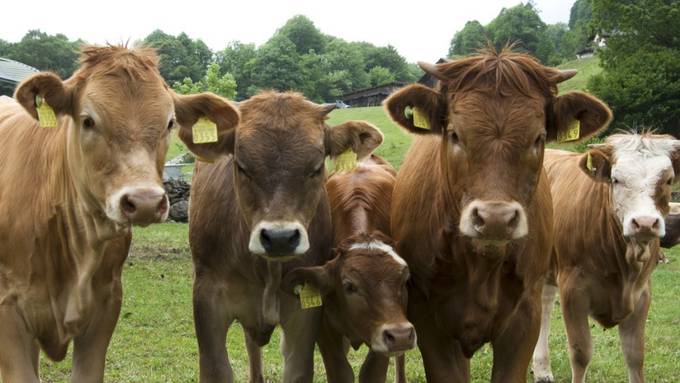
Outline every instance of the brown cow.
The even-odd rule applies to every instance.
[[[360,373],[360,382],[385,382],[390,355],[398,355],[415,346],[416,337],[414,328],[406,319],[406,285],[409,275],[407,264],[393,249],[393,242],[388,235],[390,231],[390,206],[396,172],[389,163],[376,156],[372,156],[358,164],[354,170],[337,172],[331,175],[327,183],[334,233],[335,258],[324,265],[296,269],[287,274],[285,285],[290,287],[304,283],[310,283],[319,289],[323,297],[323,323],[319,343],[327,370],[327,380],[331,382],[354,382],[353,370],[344,355],[335,345],[348,341],[355,349],[365,343],[370,349]]]
[[[212,164],[199,163],[194,174],[191,198],[190,221],[190,240],[195,270],[194,293],[194,316],[200,356],[200,382],[234,381],[225,348],[226,334],[232,322],[237,319],[245,330],[249,356],[252,361],[251,381],[263,381],[260,346],[267,343],[275,326],[279,323],[283,330],[282,352],[285,360],[283,378],[285,382],[309,382],[313,376],[313,352],[321,316],[320,309],[300,310],[296,297],[280,288],[283,274],[297,267],[321,265],[331,258],[332,227],[325,186],[325,156],[334,157],[350,148],[362,159],[382,142],[382,134],[369,123],[352,121],[331,128],[323,122],[333,106],[316,105],[298,94],[264,92],[240,104],[241,124],[231,131],[229,144],[204,157],[218,160]]]
[[[130,50],[122,47],[88,47],[83,50],[80,69],[65,82],[52,73],[38,73],[21,83],[16,92],[16,101],[6,98],[0,101],[0,231],[0,368],[4,383],[38,382],[39,349],[54,361],[64,359],[70,340],[74,341],[72,382],[100,382],[103,378],[106,350],[117,320],[122,299],[121,272],[131,241],[130,224],[146,225],[166,219],[169,203],[161,184],[161,174],[172,128],[176,121],[182,125],[180,133],[191,134],[191,126],[199,116],[206,116],[218,123],[221,131],[238,123],[238,113],[219,97],[210,94],[178,96],[169,91],[158,71],[155,52],[145,49]],[[58,115],[57,128],[40,128],[36,119],[36,100],[39,95]]]
[[[672,183],[680,171],[680,142],[670,136],[617,134],[607,138],[604,144],[596,145],[586,154],[557,151],[546,151],[545,167],[550,181],[555,214],[554,229],[554,253],[560,300],[568,337],[572,372],[572,382],[584,382],[587,368],[592,355],[589,315],[606,328],[618,325],[621,345],[628,368],[629,382],[643,382],[644,330],[651,298],[650,276],[657,263],[659,255],[659,238],[665,233],[664,216],[668,214]],[[557,288],[547,284],[543,292],[544,306],[544,323],[534,359],[534,374],[537,381],[553,381],[547,344],[551,310]]]
[[[661,239],[661,247],[667,248],[671,248],[680,243],[680,203],[673,203],[671,202],[668,216],[665,219],[665,235]]]
[[[494,359],[492,382],[524,382],[540,326],[541,290],[549,265],[552,213],[549,186],[542,170],[544,143],[567,131],[576,118],[580,124],[580,137],[590,136],[607,124],[611,116],[608,108],[595,98],[579,91],[556,97],[556,84],[575,75],[541,65],[529,56],[505,50],[499,53],[490,50],[474,56],[434,65],[420,63],[420,67],[440,80],[437,90],[418,85],[407,86],[388,98],[385,105],[393,119],[409,131],[417,134],[397,177],[392,206],[392,233],[398,244],[397,249],[407,262],[411,272],[409,292],[408,317],[415,326],[428,382],[469,381],[469,359],[485,342],[492,342]]]

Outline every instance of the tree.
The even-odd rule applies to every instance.
[[[272,89],[280,91],[293,90],[302,90],[304,79],[302,75],[300,64],[300,57],[296,50],[295,44],[285,36],[281,34],[275,34],[272,38],[259,48],[252,69],[257,75],[254,79],[254,85],[261,89]]]
[[[509,43],[517,43],[517,47],[521,48],[534,55],[544,63],[548,63],[552,54],[554,53],[554,47],[548,38],[545,33],[546,25],[540,18],[534,6],[530,1],[510,8],[503,8],[500,13],[487,27],[488,34],[498,49]]]
[[[375,66],[370,70],[368,74],[370,82],[372,86],[376,86],[390,83],[396,80],[395,76],[389,69],[379,66]]]
[[[206,69],[208,65],[212,60],[212,52],[201,39],[193,40],[184,33],[180,33],[177,37],[165,33],[160,30],[156,30],[144,39],[144,43],[149,46],[156,48],[160,59],[159,65],[160,73],[168,83],[172,83],[180,81],[187,77],[192,79],[192,81],[199,81],[205,74]]]
[[[173,89],[182,94],[188,94],[209,91],[233,100],[236,95],[237,84],[234,78],[230,73],[220,74],[220,66],[216,63],[211,63],[208,67],[205,76],[199,82],[195,82],[190,78],[186,78],[181,82],[175,82],[173,85]]]
[[[325,42],[323,34],[319,31],[311,20],[302,15],[296,15],[287,21],[277,32],[277,34],[284,36],[290,40],[295,45],[297,53],[302,54],[306,54],[312,51],[318,53],[323,53]]]
[[[680,3],[676,1],[652,0],[639,0],[623,2],[612,0],[593,0],[593,26],[600,36],[607,36],[607,48],[600,51],[600,55],[603,72],[599,75],[592,78],[589,84],[591,90],[606,101],[612,107],[615,118],[611,129],[621,128],[630,129],[651,128],[678,136],[680,132],[680,38],[680,24],[677,20],[680,15]]]
[[[253,68],[257,55],[257,50],[254,44],[245,44],[238,41],[231,41],[225,49],[216,53],[215,58],[220,67],[221,73],[231,73],[234,77],[238,85],[237,90],[237,99],[244,99],[253,95],[247,90],[254,84],[253,73]]]
[[[452,40],[449,48],[448,57],[461,56],[467,55],[473,53],[477,50],[486,46],[488,40],[487,31],[478,20],[473,20],[467,22],[462,30],[456,32]]]
[[[371,46],[371,48],[366,50],[364,58],[366,70],[370,72],[373,68],[378,67],[386,69],[397,79],[401,81],[409,81],[409,73],[406,61],[391,44],[384,47],[379,47]]]
[[[11,44],[8,42],[2,39],[0,39],[0,57],[4,57],[10,54]]]
[[[7,57],[34,67],[41,70],[47,70],[56,72],[61,78],[68,78],[78,67],[78,51],[83,42],[79,40],[75,41],[70,41],[64,34],[49,35],[39,30],[31,30],[17,43],[12,45],[7,51]]]

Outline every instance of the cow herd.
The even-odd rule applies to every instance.
[[[557,85],[576,74],[544,66],[526,54],[490,50],[458,60],[419,66],[438,81],[435,88],[413,83],[393,93],[383,104],[391,119],[415,137],[399,171],[372,152],[384,141],[380,129],[364,121],[348,121],[332,127],[325,122],[333,106],[316,104],[295,93],[262,92],[238,105],[210,93],[179,95],[168,88],[158,71],[156,54],[150,49],[111,46],[83,48],[80,68],[65,82],[49,72],[33,75],[18,86],[14,98],[0,97],[0,342],[0,372],[3,383],[39,383],[40,349],[52,360],[62,360],[73,342],[72,382],[103,382],[106,352],[119,315],[122,299],[121,273],[131,242],[131,226],[162,222],[168,215],[168,200],[161,183],[162,166],[173,130],[198,158],[192,184],[189,237],[194,267],[193,308],[201,382],[233,382],[234,376],[225,345],[231,324],[238,321],[244,330],[251,382],[264,382],[262,351],[277,326],[282,329],[283,382],[312,382],[315,345],[320,349],[328,382],[354,382],[354,372],[347,359],[349,347],[369,346],[358,377],[360,382],[384,382],[391,356],[397,359],[397,381],[405,382],[404,351],[418,347],[428,382],[470,382],[470,358],[487,342],[493,348],[492,382],[525,382],[531,363],[535,382],[553,382],[548,345],[551,312],[557,291],[566,327],[573,382],[583,382],[592,353],[589,316],[606,328],[617,326],[630,382],[643,382],[644,329],[651,298],[650,277],[661,256],[660,237],[668,247],[678,242],[678,221],[669,218],[671,188],[680,173],[680,142],[671,136],[650,134],[615,134],[581,154],[545,149],[547,141],[585,140],[604,129],[613,117],[607,105],[582,91],[558,95]],[[326,175],[326,159],[336,162],[336,170]]]

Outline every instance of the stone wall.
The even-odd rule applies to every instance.
[[[168,221],[183,222],[188,222],[188,204],[190,193],[190,184],[185,181],[177,179],[173,179],[164,181],[164,187],[169,196],[170,208]]]

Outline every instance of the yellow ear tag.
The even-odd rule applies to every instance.
[[[217,128],[215,123],[205,117],[201,117],[193,126],[192,129],[193,143],[198,144],[218,142]]]
[[[429,121],[427,117],[425,115],[419,108],[415,107],[413,109],[413,125],[416,127],[423,129],[430,130]]]
[[[593,167],[592,158],[592,156],[590,152],[587,155],[586,166],[587,170],[593,173],[597,170]]]
[[[309,284],[305,283],[305,284],[301,286],[299,285],[295,287],[295,292],[299,295],[300,303],[302,309],[307,309],[322,306],[322,302],[320,293],[316,288]]]
[[[357,155],[352,149],[348,149],[339,155],[335,159],[335,171],[350,171],[357,167]]]
[[[39,123],[40,127],[45,128],[56,128],[57,124],[57,119],[54,110],[46,103],[42,97],[38,96],[36,98],[36,109],[38,116]]]
[[[565,142],[578,140],[580,136],[580,120],[574,119],[570,124],[568,128],[560,134],[558,134],[558,142]]]

